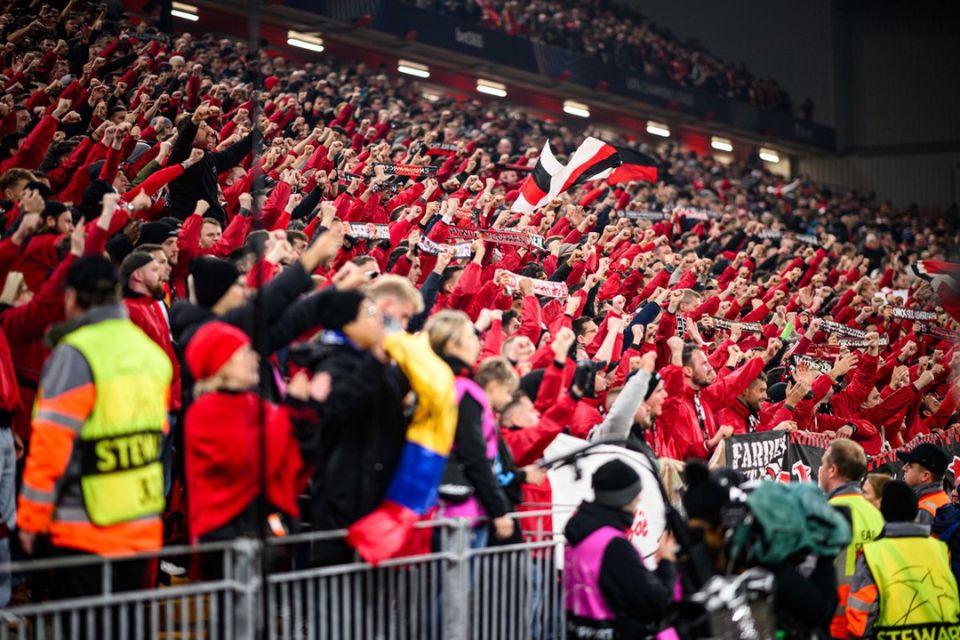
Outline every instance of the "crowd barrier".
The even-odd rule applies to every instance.
[[[10,572],[14,585],[29,585],[34,595],[29,603],[13,603],[0,611],[0,640],[96,638],[102,640],[177,639],[298,640],[397,639],[548,640],[563,638],[562,537],[550,530],[550,509],[510,514],[525,526],[522,543],[474,548],[471,522],[463,520],[433,520],[417,527],[428,542],[426,552],[393,559],[375,566],[359,561],[319,567],[309,560],[317,546],[342,543],[346,531],[314,532],[269,539],[265,545],[253,538],[222,543],[166,548],[157,553],[119,558],[73,557],[0,565],[0,572]],[[158,587],[123,590],[124,582],[147,580],[162,560],[184,567],[192,575]],[[78,572],[98,577],[96,593],[56,600],[57,582]]]

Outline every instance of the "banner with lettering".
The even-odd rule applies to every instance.
[[[809,368],[822,374],[828,373],[832,368],[832,363],[821,358],[804,355],[792,355],[790,361],[791,369],[796,369],[801,362],[806,364]]]
[[[795,240],[801,243],[806,244],[812,246],[820,246],[820,241],[818,237],[814,235],[802,234],[795,234]]]
[[[823,320],[821,323],[821,329],[826,332],[856,338],[864,338],[866,335],[866,331],[854,328],[831,321]]]
[[[722,215],[721,213],[713,211],[701,209],[683,207],[672,210],[674,211],[672,212],[688,219],[704,221],[708,220],[719,219]]]
[[[544,249],[544,238],[538,235],[522,232],[489,228],[483,229],[472,227],[460,227],[450,226],[447,233],[452,238],[472,240],[481,237],[487,242],[509,245],[530,247],[542,250]]]
[[[348,228],[347,235],[357,239],[365,239],[390,240],[390,230],[388,225],[383,224],[361,223],[348,223]]]
[[[817,481],[822,458],[831,438],[823,434],[808,432],[796,432],[788,436],[785,432],[772,431],[759,433],[736,435],[726,440],[726,466],[740,471],[752,479],[764,478],[782,482]],[[898,451],[908,451],[922,443],[931,443],[945,450],[949,459],[946,480],[952,485],[960,471],[960,425],[944,431],[918,436],[899,449],[887,451],[875,456],[867,456],[867,469],[869,473],[884,473],[895,476],[900,474],[903,464],[897,457]]]
[[[629,219],[634,220],[663,221],[671,219],[671,214],[660,211],[625,211],[624,216]]]
[[[452,245],[440,244],[434,242],[423,236],[417,246],[420,250],[430,255],[436,255],[448,251],[452,251],[455,258],[469,258],[472,254],[472,247],[470,243],[460,243]]]
[[[445,156],[456,155],[457,144],[453,143],[432,143],[427,146],[427,155],[433,156],[440,155]]]
[[[408,177],[421,177],[435,174],[437,170],[437,166],[423,165],[401,164],[378,163],[373,166],[382,168],[383,173],[387,175],[394,175]]]
[[[775,468],[778,473],[788,445],[788,434],[784,431],[769,431],[736,435],[724,441],[726,452],[726,466],[739,471],[753,481],[770,477],[770,469]]]
[[[557,282],[545,280],[534,279],[530,279],[533,284],[533,293],[538,296],[557,298],[566,298],[568,295],[567,285],[563,282]],[[511,272],[503,272],[507,274],[507,280],[506,285],[513,289],[519,289],[519,283],[522,276],[516,274]]]
[[[853,348],[868,348],[870,345],[866,339],[848,338],[843,338],[838,340],[838,345],[842,347]],[[878,346],[885,346],[889,344],[889,340],[887,336],[881,336],[878,342]]]
[[[763,333],[763,327],[760,323],[731,321],[725,318],[714,316],[713,318],[714,326],[721,329],[731,329],[735,326],[739,326],[742,331],[754,333]]]
[[[892,312],[894,317],[899,318],[912,320],[929,321],[937,319],[937,315],[935,312],[901,307],[893,307]]]

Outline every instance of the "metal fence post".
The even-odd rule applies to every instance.
[[[445,562],[442,591],[443,638],[460,640],[467,638],[467,622],[469,614],[469,593],[470,589],[469,570],[470,559],[467,553],[469,546],[469,521],[461,518],[446,536],[443,551],[452,556]]]
[[[239,586],[233,611],[223,611],[225,616],[233,615],[233,638],[240,640],[255,640],[257,636],[257,617],[259,609],[259,598],[265,597],[264,587],[261,583],[259,570],[260,556],[263,551],[258,540],[250,538],[239,538],[234,545],[234,558],[231,577]]]

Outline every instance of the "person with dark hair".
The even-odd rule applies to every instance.
[[[248,301],[238,268],[232,262],[209,256],[203,256],[192,261],[189,281],[190,301],[182,300],[174,304],[169,314],[173,336],[181,352],[200,326],[214,319],[219,319],[242,329],[251,335],[253,331],[254,301]],[[319,264],[326,264],[339,248],[340,236],[333,232],[327,232],[317,239],[297,261],[266,285],[258,294],[263,300],[267,325],[276,337],[267,341],[271,353],[300,333],[288,335],[288,331],[305,331],[316,323],[316,317],[302,318],[302,311],[311,305],[309,299],[297,301],[297,297],[314,287],[309,275]],[[190,381],[184,375],[185,406],[189,396]],[[280,319],[298,319],[293,328],[281,324]],[[306,320],[306,326],[301,326],[299,320]]]
[[[921,443],[908,452],[898,451],[898,458],[904,462],[902,473],[903,479],[916,493],[919,503],[917,522],[929,525],[933,520],[939,508],[949,503],[949,498],[943,488],[943,480],[950,460],[944,450],[931,443]]]
[[[318,423],[312,431],[312,442],[306,439],[309,433],[302,434],[301,443],[305,450],[305,462],[314,466],[309,499],[309,518],[313,530],[330,530],[346,528],[378,508],[384,499],[404,445],[408,421],[403,410],[403,400],[411,385],[397,367],[375,355],[384,338],[384,318],[376,304],[360,292],[349,290],[332,292],[328,314],[322,320],[323,330],[309,346],[309,361],[299,362],[330,383],[329,395],[318,411]],[[354,551],[341,539],[332,539],[313,546],[312,560],[315,564],[326,565],[349,561]]]
[[[838,605],[830,626],[830,633],[833,638],[847,638],[846,605],[855,568],[855,562],[864,544],[879,537],[884,525],[882,513],[864,497],[860,482],[866,473],[867,459],[862,447],[854,441],[847,439],[837,439],[830,443],[823,455],[818,473],[820,487],[827,496],[829,502],[845,516],[850,523],[854,541],[838,555],[836,562],[836,569],[838,588]]]
[[[736,435],[760,431],[777,430],[792,432],[797,430],[797,425],[793,418],[796,402],[803,398],[807,389],[799,384],[790,387],[789,399],[774,412],[765,418],[760,412],[768,396],[768,377],[762,371],[743,391],[732,400],[728,400],[717,412],[716,417],[718,424],[732,426]]]
[[[226,213],[219,202],[217,176],[240,163],[251,152],[253,135],[249,134],[239,141],[220,151],[213,151],[217,134],[207,121],[218,114],[219,108],[204,104],[196,109],[190,117],[183,118],[178,125],[178,135],[170,155],[169,164],[175,164],[187,160],[193,149],[203,150],[201,159],[170,184],[169,194],[170,198],[169,209],[172,215],[184,220],[192,213],[197,200],[204,200],[210,203],[210,216],[222,224],[226,219]]]
[[[960,634],[960,598],[956,580],[951,571],[947,547],[943,542],[931,537],[929,525],[915,522],[918,511],[917,497],[910,485],[902,481],[894,480],[885,484],[882,494],[881,512],[886,522],[881,538],[863,545],[862,554],[857,560],[846,610],[846,619],[849,636],[854,638],[877,637],[902,638],[911,637],[952,638]]]
[[[701,348],[678,337],[670,337],[667,342],[671,353],[671,365],[663,368],[660,372],[664,380],[668,395],[663,411],[661,437],[658,447],[661,456],[682,460],[690,458],[707,459],[721,442],[732,435],[734,430],[731,425],[718,425],[715,416],[718,408],[744,391],[770,360],[774,358],[781,346],[780,340],[771,339],[761,356],[750,359],[738,369],[719,379]]]
[[[594,319],[585,315],[577,318],[572,322],[572,327],[575,337],[575,345],[578,350],[584,349],[593,342],[599,332],[599,327]]]
[[[168,429],[167,402],[173,370],[168,355],[129,320],[120,300],[120,287],[115,270],[106,257],[88,256],[75,260],[67,273],[64,295],[65,323],[52,330],[51,339],[57,344],[44,367],[34,417],[29,452],[25,465],[17,521],[21,545],[27,554],[45,553],[37,538],[42,536],[49,542],[49,554],[55,557],[88,554],[120,555],[159,549],[162,541],[163,473],[159,459],[161,440]],[[54,585],[58,597],[98,594],[102,588],[101,573],[82,567],[60,571]],[[120,590],[137,586],[143,574],[128,567],[113,577]]]
[[[657,565],[656,571],[650,571],[625,533],[632,525],[642,486],[640,475],[629,465],[617,458],[600,466],[592,477],[594,500],[582,502],[565,527],[564,606],[567,612],[566,637],[570,639],[591,638],[630,638],[651,637],[658,631],[672,601],[676,576],[676,543],[670,531],[664,532],[655,556]]]

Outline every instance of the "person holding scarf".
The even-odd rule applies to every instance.
[[[657,460],[653,448],[655,441],[655,421],[662,411],[662,406],[667,394],[662,379],[654,370],[658,353],[652,351],[639,358],[639,366],[628,378],[627,382],[616,396],[603,422],[598,425],[589,433],[588,440],[595,441],[608,439],[625,438],[625,447],[643,454],[650,460]]]

